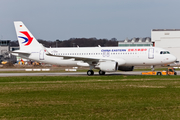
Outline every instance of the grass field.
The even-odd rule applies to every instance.
[[[47,77],[4,77],[0,78],[0,119],[5,119],[20,120],[25,119],[29,120],[38,119],[42,120],[61,119],[98,119],[102,120],[107,119],[122,119],[122,120],[126,119],[130,120],[134,119],[151,120],[149,119],[157,120],[162,119],[166,120],[173,119],[180,119],[180,76],[101,76],[65,77],[61,76],[51,77]]]

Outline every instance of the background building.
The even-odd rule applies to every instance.
[[[153,29],[151,32],[151,40],[153,44],[157,47],[159,47],[169,50],[171,54],[175,55],[177,58],[177,62],[180,61],[180,52],[179,54],[180,50],[180,29]]]
[[[15,56],[11,55],[10,52],[11,51],[13,51],[14,50],[14,47],[10,47],[10,40],[0,40],[0,62],[5,61],[9,61],[13,63],[15,63],[17,61]],[[15,49],[19,49],[17,47]]]
[[[136,47],[143,46],[151,46],[154,44],[151,42],[151,38],[147,37],[148,38],[134,38],[130,40],[128,38],[123,41],[119,41],[118,44],[119,47],[134,47],[138,46]]]

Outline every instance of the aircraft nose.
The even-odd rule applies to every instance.
[[[171,55],[170,62],[175,62],[177,59],[174,55]]]

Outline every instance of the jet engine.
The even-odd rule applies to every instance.
[[[134,67],[135,66],[120,66],[119,65],[118,70],[125,71],[133,71]]]
[[[104,62],[99,62],[96,66],[95,68],[102,70],[100,71],[108,72],[112,72],[116,71],[118,67],[118,63],[113,61],[102,61]]]

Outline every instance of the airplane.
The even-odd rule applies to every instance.
[[[13,55],[32,60],[44,63],[48,63],[53,64],[65,66],[82,66],[91,68],[86,72],[88,76],[94,75],[94,73],[93,69],[99,69],[99,75],[105,75],[105,72],[114,72],[118,70],[125,71],[133,71],[135,65],[136,66],[147,66],[147,65],[151,66],[168,64],[172,63],[176,61],[176,57],[170,54],[167,50],[160,48],[150,46],[148,47],[103,47],[99,46],[95,47],[73,47],[51,48],[47,48],[40,44],[36,39],[21,21],[15,21],[14,23],[17,36],[20,48],[20,49],[12,52]]]

